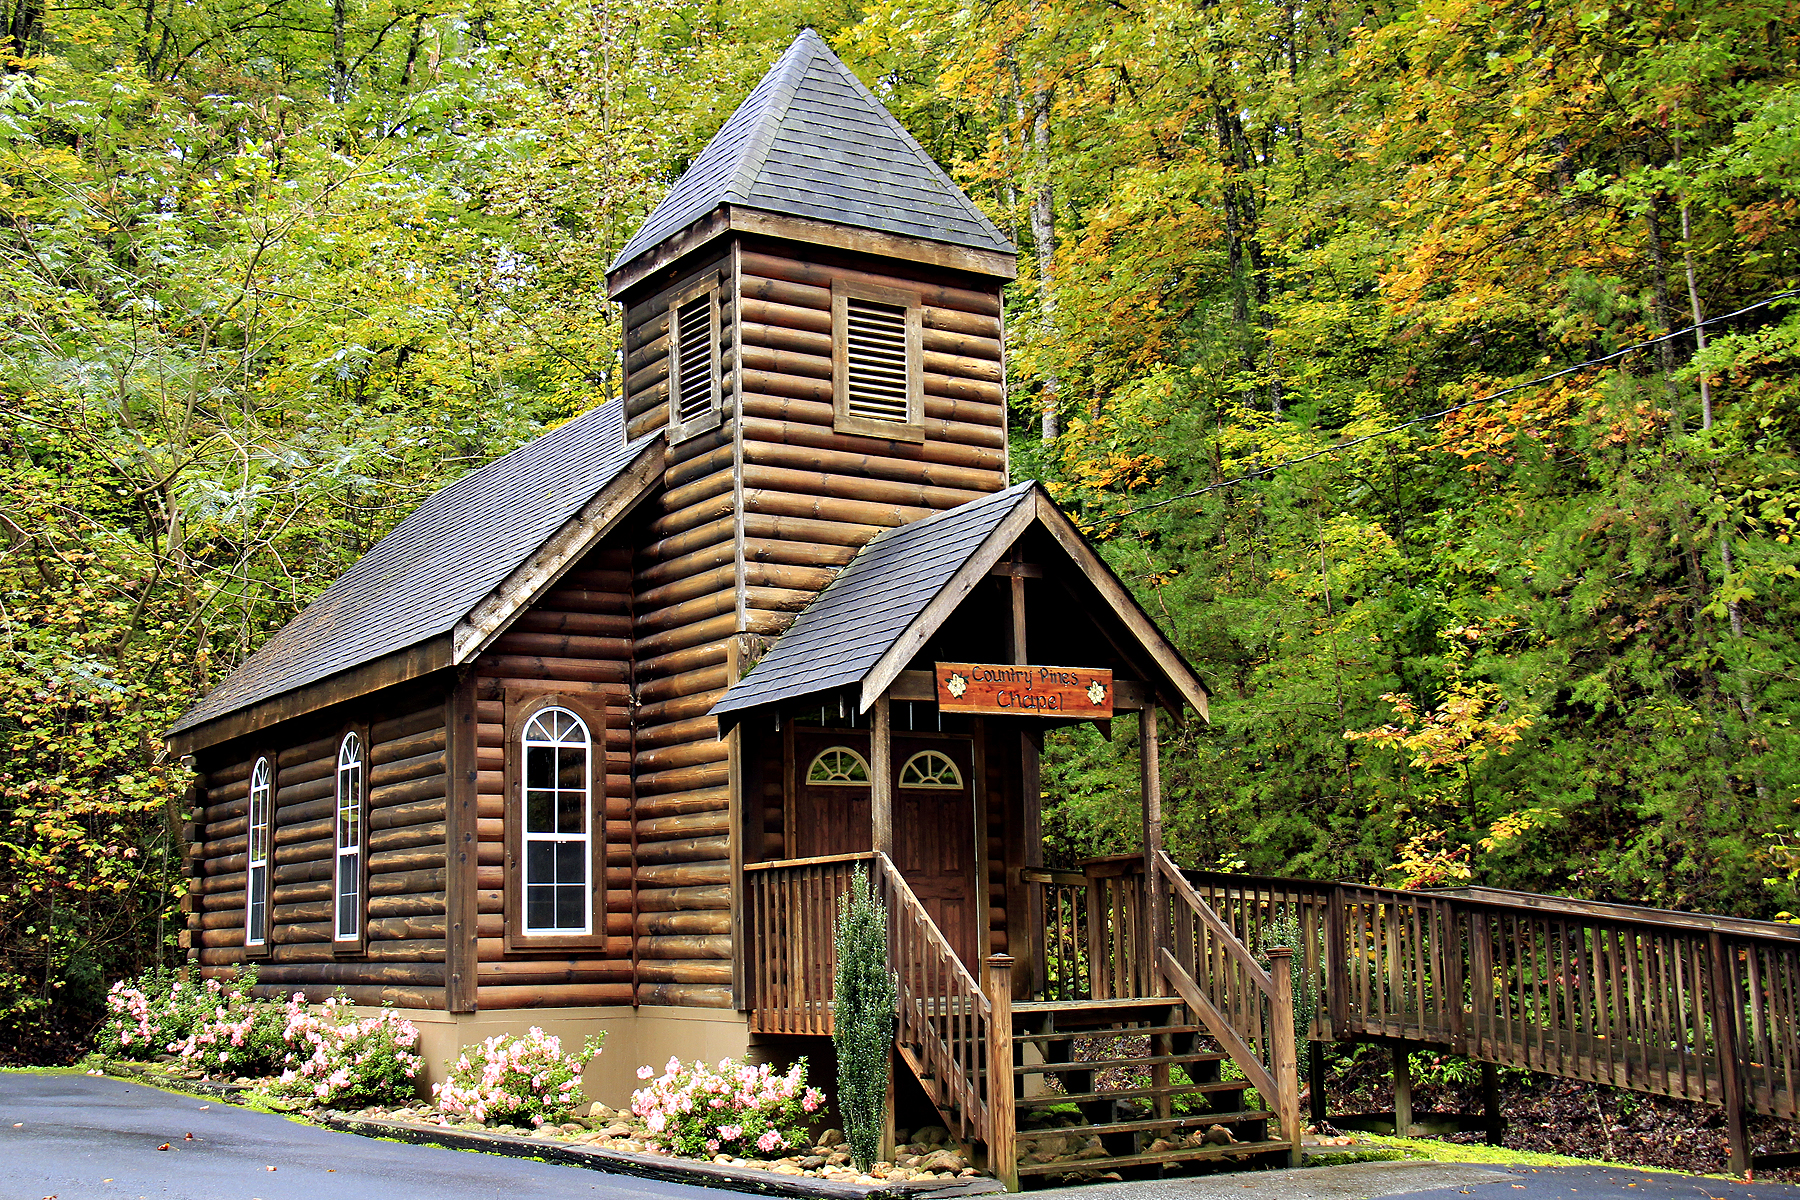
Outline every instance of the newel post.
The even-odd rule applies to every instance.
[[[1011,1192],[1019,1192],[1019,1184],[1014,1086],[1012,998],[1012,974],[1014,958],[998,953],[987,958],[985,988],[991,1006],[987,1056],[988,1090],[988,1120],[987,1141],[990,1172]]]
[[[1290,1166],[1299,1167],[1302,1158],[1300,1113],[1292,980],[1292,947],[1272,947],[1268,951],[1274,988],[1270,1037],[1270,1060],[1278,1095],[1274,1097],[1283,1135],[1290,1144]]]
[[[1735,968],[1735,947],[1728,947],[1720,933],[1713,931],[1708,937],[1713,1043],[1726,1118],[1730,1173],[1747,1179],[1752,1167],[1752,1157],[1746,1122],[1746,1111],[1737,1015],[1742,1012],[1744,1003],[1739,974]]]

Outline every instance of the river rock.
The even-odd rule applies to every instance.
[[[935,1172],[948,1172],[953,1175],[969,1165],[959,1152],[948,1150],[938,1150],[927,1156],[920,1164],[920,1170]]]

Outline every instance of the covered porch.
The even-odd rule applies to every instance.
[[[954,1137],[984,1152],[993,1171],[1015,1188],[1021,1175],[1069,1174],[1067,1160],[1040,1147],[1067,1142],[1072,1104],[1090,1169],[1150,1169],[1205,1158],[1294,1157],[1300,1136],[1286,956],[1260,966],[1212,915],[1162,850],[1160,732],[1165,721],[1206,715],[1206,694],[1193,672],[1048,496],[1029,483],[877,538],[714,708],[737,747],[741,862],[734,865],[735,994],[757,1035],[818,1038],[831,1033],[834,917],[858,870],[867,871],[890,915],[890,958],[900,990],[895,1068],[914,1077]],[[1039,765],[1046,730],[1091,721],[1108,737],[1136,731],[1142,850],[1061,870],[1045,867]]]

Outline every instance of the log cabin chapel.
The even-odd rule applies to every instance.
[[[186,945],[204,977],[257,964],[260,994],[397,1005],[418,1024],[432,1081],[463,1044],[535,1024],[571,1040],[606,1031],[588,1094],[624,1105],[641,1063],[803,1053],[829,1079],[832,913],[858,864],[869,869],[888,907],[902,999],[895,1072],[967,1144],[1030,1148],[1014,1107],[1030,1104],[1025,1067],[1055,1075],[1076,1037],[1101,1028],[1150,1034],[1151,1125],[1172,1131],[1170,1064],[1226,1101],[1205,1123],[1242,1118],[1241,1142],[1290,1148],[1269,1112],[1238,1113],[1244,1082],[1220,1083],[1217,1054],[1196,1050],[1194,1016],[1141,951],[1143,903],[1181,883],[1160,865],[1157,720],[1205,717],[1207,696],[1194,672],[1040,486],[1009,482],[1001,292],[1015,273],[1015,248],[812,31],[785,52],[622,251],[607,276],[624,314],[623,395],[443,488],[177,722],[167,738],[196,768]],[[1146,853],[1067,872],[1042,867],[1037,760],[1046,728],[1135,713],[1142,746]],[[1064,1094],[1100,1098],[1099,1071],[1064,1070]]]

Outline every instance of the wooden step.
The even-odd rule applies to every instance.
[[[1038,1130],[1020,1130],[1016,1136],[1020,1142],[1054,1136],[1089,1136],[1127,1132],[1159,1130],[1173,1130],[1231,1124],[1252,1120],[1272,1120],[1273,1114],[1266,1110],[1245,1110],[1236,1112],[1209,1114],[1191,1114],[1177,1117],[1137,1119],[1098,1124],[1056,1127],[1050,1127]]]
[[[1273,1153],[1287,1153],[1291,1148],[1290,1143],[1283,1141],[1263,1141],[1251,1143],[1236,1143],[1224,1146],[1206,1146],[1161,1152],[1036,1164],[1022,1162],[1017,1166],[1020,1175],[1062,1174],[1178,1162],[1215,1160]]]
[[[1176,1034],[1197,1034],[1203,1032],[1199,1025],[1157,1025],[1153,1026],[1129,1026],[1118,1028],[1098,1028],[1067,1029],[1044,1033],[1014,1034],[1014,1044],[1113,1036],[1150,1036]]]
[[[1134,997],[1104,1000],[1042,1001],[1017,1001],[1012,1006],[1013,1014],[1053,1014],[1059,1016],[1090,1014],[1104,1015],[1128,1009],[1155,1008],[1170,1008],[1184,1005],[1179,997],[1165,997]]]
[[[1246,1080],[1121,1089],[1097,1092],[1067,1094],[1051,1093],[1015,1100],[1016,1107],[1020,1109],[1053,1107],[1062,1104],[1079,1104],[1111,1099],[1153,1098],[1193,1093],[1210,1093],[1248,1090],[1252,1085]]]
[[[1219,1052],[1208,1052],[1180,1055],[1148,1056],[1064,1063],[1044,1063],[1014,1066],[1015,1075],[1046,1074],[1080,1070],[1104,1070],[1116,1067],[1139,1066],[1146,1067],[1222,1061],[1229,1056]]]

